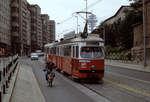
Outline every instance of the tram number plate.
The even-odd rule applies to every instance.
[[[78,62],[92,62],[89,60],[81,60]]]

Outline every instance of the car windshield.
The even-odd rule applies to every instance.
[[[37,56],[37,53],[31,53],[31,56]]]
[[[81,49],[81,53],[80,54],[82,58],[100,58],[104,56],[103,53],[102,48],[100,47],[82,47]]]

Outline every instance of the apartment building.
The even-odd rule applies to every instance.
[[[41,8],[37,5],[30,5],[29,8],[30,8],[31,16],[31,51],[34,51],[38,49],[42,49],[42,24],[41,13],[40,15],[41,11]]]
[[[43,40],[42,38],[43,42],[43,48],[44,46],[44,45],[48,43],[48,39],[50,36],[49,33],[50,35],[49,26],[49,16],[46,14],[41,14],[42,24],[42,36]],[[49,37],[48,37],[48,36],[49,36]]]
[[[4,52],[10,52],[14,54],[18,53],[19,54],[21,55],[22,54],[26,55],[33,51],[40,49],[42,49],[44,44],[50,42],[49,17],[47,14],[42,14],[41,16],[41,8],[37,5],[31,5],[26,1],[28,0],[0,0],[0,50],[2,49],[6,51]]]
[[[5,49],[5,52],[9,52],[11,45],[11,13],[10,0],[0,0],[0,50],[1,48]]]
[[[30,12],[28,8],[29,4],[28,4],[27,0],[12,0],[11,3],[11,18],[12,24],[11,22],[12,31],[11,29],[12,35],[12,49],[13,53],[26,54],[28,54],[30,51],[30,44],[26,43],[29,42],[28,40],[30,40],[29,35],[30,37],[30,28],[29,30],[30,26]]]
[[[50,41],[48,42],[52,42],[55,41],[55,21],[53,20],[49,20],[49,28],[50,36],[48,40]]]
[[[31,13],[29,9],[29,4],[27,4],[27,7],[28,9],[26,13],[27,19],[27,42],[28,54],[31,52]]]

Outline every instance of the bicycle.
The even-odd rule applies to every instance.
[[[48,80],[48,86],[52,87],[53,79],[54,78],[52,73],[49,73],[48,78],[47,82]]]

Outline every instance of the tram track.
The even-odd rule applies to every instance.
[[[85,83],[81,81],[81,82],[73,79],[71,76],[69,76],[63,72],[61,71],[58,72],[58,70],[56,74],[58,75],[62,75],[67,79],[73,83],[77,85],[77,84],[82,86],[83,89],[83,87],[86,88],[88,90],[89,90],[94,93],[95,93],[96,96],[99,97],[97,96],[102,97],[107,100],[106,102],[115,102],[111,100],[111,99],[104,95],[95,90],[90,87],[87,86],[86,83]],[[100,85],[102,84],[98,83],[96,83]],[[80,91],[82,91],[81,88]],[[91,84],[90,82],[89,84]],[[102,101],[104,102],[106,101]]]
[[[111,102],[113,102],[111,99],[104,95],[89,87],[85,84],[80,84],[82,85],[88,89],[94,92],[100,96],[104,97]]]

